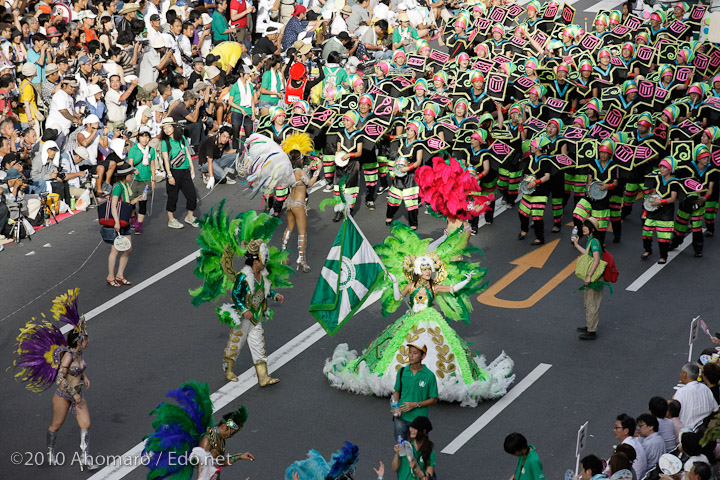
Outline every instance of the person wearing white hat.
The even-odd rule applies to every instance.
[[[65,78],[61,83],[61,88],[53,95],[46,124],[46,128],[52,128],[57,130],[61,133],[57,140],[61,146],[66,136],[68,135],[73,124],[80,124],[82,119],[76,110],[74,97],[78,87],[78,82],[73,78]]]
[[[144,53],[140,62],[139,73],[139,84],[144,84],[152,82],[157,82],[161,72],[173,64],[175,60],[172,49],[167,48],[163,54],[162,51],[166,45],[162,35],[157,35],[150,38],[150,44],[148,49]]]
[[[95,115],[99,118],[104,118],[107,112],[107,108],[102,99],[104,93],[99,85],[95,84],[89,85],[86,101],[88,112]]]
[[[61,166],[61,171],[65,174],[64,181],[69,185],[69,192],[71,197],[77,199],[86,191],[82,186],[87,174],[87,170],[81,170],[80,166],[89,159],[89,153],[85,147],[79,146],[69,155],[64,154],[60,156]]]
[[[100,120],[98,116],[90,114],[83,119],[84,128],[77,133],[77,144],[87,149],[88,155],[85,165],[89,165],[93,173],[97,175],[96,183],[95,187],[96,195],[102,196],[104,192],[109,193],[109,185],[111,178],[116,166],[115,162],[105,159],[98,163],[98,147],[109,148],[108,133],[108,128],[106,127],[100,130]],[[103,181],[107,182],[103,190]]]
[[[199,45],[199,53],[201,57],[207,56],[212,48],[212,17],[206,13],[201,13],[195,22],[196,34],[198,36],[197,45]],[[191,12],[190,18],[192,19],[194,15],[198,13],[196,9]]]
[[[36,65],[30,63],[26,63],[21,66],[20,72],[21,82],[19,86],[19,102],[21,106],[18,115],[23,129],[30,127],[34,129],[39,137],[40,133],[40,116],[42,116],[38,109],[37,104],[36,92],[31,82],[37,71]]]

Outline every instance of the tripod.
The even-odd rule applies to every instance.
[[[49,211],[50,216],[55,222],[56,224],[59,223],[56,217],[54,210],[51,205],[48,205],[48,193],[41,193],[40,196],[41,204],[41,208],[45,217]]]

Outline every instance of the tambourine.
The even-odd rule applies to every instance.
[[[115,249],[121,252],[128,251],[131,247],[131,243],[130,239],[126,236],[118,235],[113,242]]]
[[[519,185],[519,190],[521,194],[525,195],[530,194],[535,190],[536,186],[536,177],[528,174],[522,180]]]
[[[408,172],[401,169],[409,167],[406,157],[398,157],[396,161],[393,169],[393,173],[395,177],[401,178],[406,176]]]
[[[643,202],[644,209],[649,212],[651,212],[656,211],[659,207],[661,205],[653,205],[651,202],[655,199],[661,200],[660,196],[656,194],[652,194],[644,199]]]
[[[346,154],[343,152],[336,152],[334,161],[336,165],[340,167],[344,167],[348,165],[350,158],[344,159],[343,160],[343,156]]]
[[[596,200],[600,200],[606,197],[608,192],[607,190],[602,190],[600,187],[604,185],[604,183],[599,181],[592,181],[587,187],[587,194],[591,199]]]

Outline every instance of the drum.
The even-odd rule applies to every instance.
[[[535,190],[536,186],[536,177],[528,174],[522,180],[519,185],[519,190],[522,195],[526,195],[530,194]]]
[[[656,211],[659,207],[661,205],[654,205],[651,203],[654,199],[658,199],[662,198],[660,196],[656,194],[652,194],[644,199],[643,202],[644,209],[649,212],[651,212]]]
[[[408,163],[406,157],[398,157],[396,161],[393,169],[393,173],[395,177],[401,178],[407,175],[408,171],[402,171],[402,169],[408,167]]]
[[[349,161],[349,157],[348,159],[342,159],[345,154],[344,152],[339,152],[335,154],[335,164],[340,167],[344,167],[348,165]]]
[[[587,193],[590,198],[594,200],[600,200],[606,197],[608,192],[607,190],[601,190],[600,187],[604,185],[603,182],[598,181],[594,181],[587,186]]]

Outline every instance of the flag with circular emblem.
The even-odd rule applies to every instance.
[[[384,267],[380,259],[351,216],[347,215],[338,233],[324,265],[313,295],[309,310],[330,336],[335,335],[346,321],[363,308],[380,298],[382,291],[376,289],[384,274]]]

